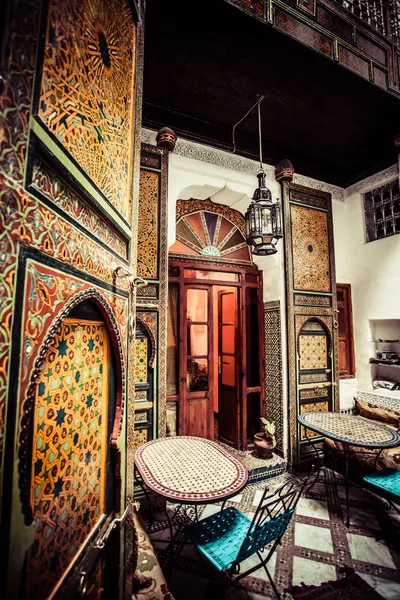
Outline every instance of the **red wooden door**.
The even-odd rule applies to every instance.
[[[222,291],[218,293],[218,352],[219,388],[218,392],[219,414],[219,436],[222,441],[234,447],[239,447],[239,422],[240,402],[238,380],[238,372],[239,350],[237,341],[238,317],[238,299],[237,288],[230,291]]]
[[[212,357],[214,353],[212,332],[212,290],[210,286],[190,285],[184,286],[183,295],[183,306],[184,312],[183,327],[184,331],[180,370],[181,375],[180,386],[180,393],[182,400],[183,414],[181,415],[183,426],[183,434],[213,439],[213,389],[212,385],[214,369]]]

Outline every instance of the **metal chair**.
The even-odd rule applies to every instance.
[[[390,507],[393,508],[400,516],[400,471],[395,469],[388,468],[365,476],[363,477],[363,481],[372,492],[386,499]],[[395,526],[395,531],[400,531],[400,526]]]
[[[267,564],[281,540],[294,513],[298,501],[305,487],[309,482],[313,471],[313,467],[300,486],[292,482],[285,483],[277,491],[270,493],[266,487],[252,521],[235,508],[231,507],[187,527],[186,534],[197,550],[201,558],[205,557],[220,572],[228,577],[227,587],[236,583],[244,577],[263,567],[278,599],[280,595],[268,570]],[[261,562],[244,572],[240,574],[240,564],[249,557],[256,553]],[[272,544],[265,558],[261,554],[266,547]]]

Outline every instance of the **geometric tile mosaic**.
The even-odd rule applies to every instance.
[[[268,303],[264,303],[264,333],[265,355],[265,396],[266,418],[275,423],[276,429],[275,435],[278,448],[283,450],[284,446],[283,402],[282,393],[282,359],[281,336],[280,307],[278,301],[277,306],[272,306]]]
[[[31,499],[36,527],[35,539],[28,556],[29,596],[42,598],[47,596],[69,565],[105,509],[105,469],[107,452],[108,392],[108,340],[105,323],[65,318],[61,324],[47,353],[37,386],[34,414]]]
[[[299,335],[300,370],[311,369],[327,369],[327,341],[326,336],[316,335]]]

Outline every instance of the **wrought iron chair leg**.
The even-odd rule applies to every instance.
[[[152,508],[149,494],[139,478],[138,477],[135,471],[134,473],[134,479],[143,492],[146,498],[148,504],[149,514],[149,529],[150,529],[153,523],[153,519]]]
[[[307,429],[305,429],[305,436],[307,440],[311,445],[316,455],[317,461],[317,472],[315,477],[311,483],[307,488],[306,490],[307,494],[310,491],[320,478],[320,474],[322,467],[322,459],[312,439],[309,438],[307,433]]]
[[[257,551],[257,553],[262,563],[262,565],[268,577],[275,594],[278,600],[280,600],[280,595],[278,591],[271,575],[270,574],[265,562],[263,561],[261,553]]]
[[[350,524],[349,515],[349,472],[348,474],[349,466],[349,452],[348,445],[344,443],[345,461],[345,476],[346,498],[346,525],[348,529]]]

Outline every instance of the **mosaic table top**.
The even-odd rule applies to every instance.
[[[181,436],[158,439],[148,442],[139,447],[135,454],[135,465],[145,484],[149,489],[173,502],[192,504],[205,504],[229,498],[239,493],[247,483],[248,473],[246,466],[237,458],[233,456],[217,443],[206,439],[188,436]]]
[[[300,415],[298,418],[300,424],[329,438],[356,446],[375,448],[390,448],[400,446],[400,435],[394,430],[382,424],[378,424],[370,420],[363,417],[330,412],[311,412]]]

